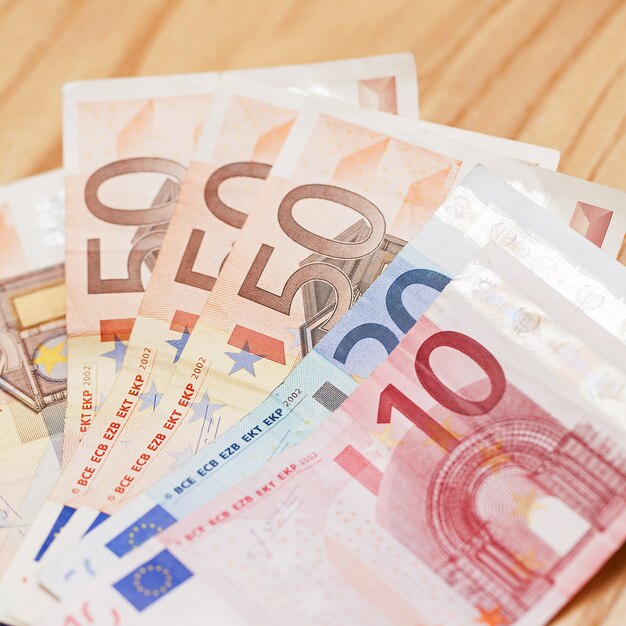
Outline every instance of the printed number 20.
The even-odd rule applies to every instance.
[[[435,271],[426,269],[412,269],[398,276],[390,286],[387,292],[385,303],[389,315],[402,334],[406,334],[412,327],[416,321],[407,310],[402,300],[402,295],[407,286],[420,284],[441,292],[446,287],[450,280],[447,276]],[[354,327],[346,334],[338,344],[333,355],[334,359],[345,365],[349,355],[356,344],[367,338],[375,339],[384,347],[389,355],[398,344],[399,339],[394,332],[382,324],[371,322]]]

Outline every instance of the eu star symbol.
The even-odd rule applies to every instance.
[[[453,436],[458,439],[463,435],[454,429],[453,424],[453,417],[450,413],[442,422],[441,425]],[[427,447],[433,445],[438,445],[436,441],[428,437],[422,442],[421,447]]]
[[[95,411],[98,412],[103,405],[104,407],[104,405],[106,401],[106,395],[104,392],[100,392],[99,397],[100,397],[99,401],[95,405]]]
[[[501,613],[500,608],[496,606],[495,608],[488,610],[479,606],[480,615],[476,620],[478,624],[482,624],[486,626],[506,626],[509,622]]]
[[[497,440],[494,444],[481,447],[480,453],[483,458],[482,465],[487,465],[495,469],[497,469],[503,465],[509,464],[512,460],[510,456],[506,452],[503,443]]]
[[[214,417],[214,413],[225,406],[224,404],[211,403],[207,392],[206,390],[200,401],[192,404],[190,408],[194,415],[189,419],[189,423],[202,419],[206,421],[208,419],[212,421]]]
[[[108,352],[102,354],[103,357],[110,358],[115,361],[115,368],[117,373],[120,370],[125,357],[127,347],[116,335],[115,340],[115,345],[114,349]]]
[[[533,489],[525,493],[513,493],[511,494],[515,504],[512,511],[512,515],[518,517],[523,517],[529,525],[532,517],[535,511],[543,509],[544,505],[540,501],[540,495],[537,490]]]
[[[177,464],[179,464],[191,457],[195,453],[190,443],[184,449],[179,452],[171,451],[167,452],[176,460]]]
[[[37,350],[37,355],[33,360],[34,364],[43,367],[48,375],[52,374],[55,366],[61,363],[67,362],[67,357],[62,353],[65,347],[66,342],[61,340],[57,345],[50,347],[42,343]]]
[[[150,390],[140,396],[141,406],[138,411],[142,411],[149,407],[154,411],[158,405],[162,397],[162,394],[159,394],[154,381],[153,380]]]
[[[254,369],[254,363],[263,358],[250,352],[248,342],[245,342],[243,349],[239,353],[233,352],[225,352],[226,355],[234,361],[233,367],[232,368],[228,375],[231,375],[238,371],[243,369],[256,378],[256,373]]]
[[[391,432],[392,428],[390,423],[380,432],[372,430],[368,431],[372,436],[382,443],[385,447],[390,449],[394,448],[400,444],[400,440],[396,440],[391,437]]]
[[[175,340],[166,340],[166,342],[176,349],[176,353],[174,358],[174,362],[177,362],[181,356],[184,349],[188,341],[190,335],[189,330],[185,327],[180,338]]]
[[[517,564],[512,567],[511,570],[517,577],[529,578],[533,573],[539,571],[545,566],[540,560],[536,558],[536,548],[534,547],[527,550],[523,553],[519,553],[513,556]]]
[[[352,379],[358,384],[361,384],[365,378],[356,374],[351,374]]]
[[[298,327],[288,327],[287,330],[291,334],[293,338],[289,350],[292,350],[300,347],[301,343],[300,328]]]

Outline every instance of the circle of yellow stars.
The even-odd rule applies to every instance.
[[[134,575],[133,584],[137,591],[147,597],[148,596],[156,597],[167,592],[173,586],[173,578],[168,569],[160,565],[148,565],[140,568]],[[163,584],[157,589],[149,589],[143,586],[141,582],[143,576],[148,573],[152,573],[153,572],[159,573],[163,576],[164,580]]]
[[[148,523],[142,523],[134,526],[128,534],[128,544],[135,547],[135,537],[139,532],[147,529],[154,530],[158,533],[162,532],[163,529],[152,522]]]

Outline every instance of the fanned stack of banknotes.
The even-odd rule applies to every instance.
[[[624,542],[626,530],[626,194],[555,172],[560,154],[551,149],[419,121],[416,72],[412,54],[399,54],[307,65],[171,76],[86,81],[67,84],[63,92],[64,168],[0,188],[1,358],[0,520],[1,621],[19,626],[251,625],[535,626],[547,623]]]

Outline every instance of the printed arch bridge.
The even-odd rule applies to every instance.
[[[425,527],[415,531],[428,533],[431,545],[440,556],[430,565],[454,588],[474,606],[499,607],[505,619],[514,622],[550,588],[554,576],[595,532],[603,530],[623,509],[622,485],[625,477],[607,453],[607,441],[588,425],[581,425],[571,432],[546,414],[529,416],[499,419],[484,425],[463,438],[455,448],[445,456],[433,474],[426,493],[416,491],[414,497],[422,499],[426,496]],[[481,485],[493,471],[493,466],[485,457],[484,451],[496,442],[514,465],[525,470],[529,478],[544,491],[556,497],[589,522],[589,530],[569,553],[552,564],[548,571],[539,573],[524,565],[505,543],[506,537],[499,540],[477,511],[477,495]],[[410,497],[410,492],[393,483],[397,480],[406,483],[407,477],[400,472],[389,472],[383,476],[378,495],[380,504],[400,491]],[[406,515],[407,511],[423,508],[424,504],[406,502],[402,507],[385,506],[384,519],[394,514]],[[397,524],[390,518],[387,522],[390,531],[407,526],[399,520]]]

